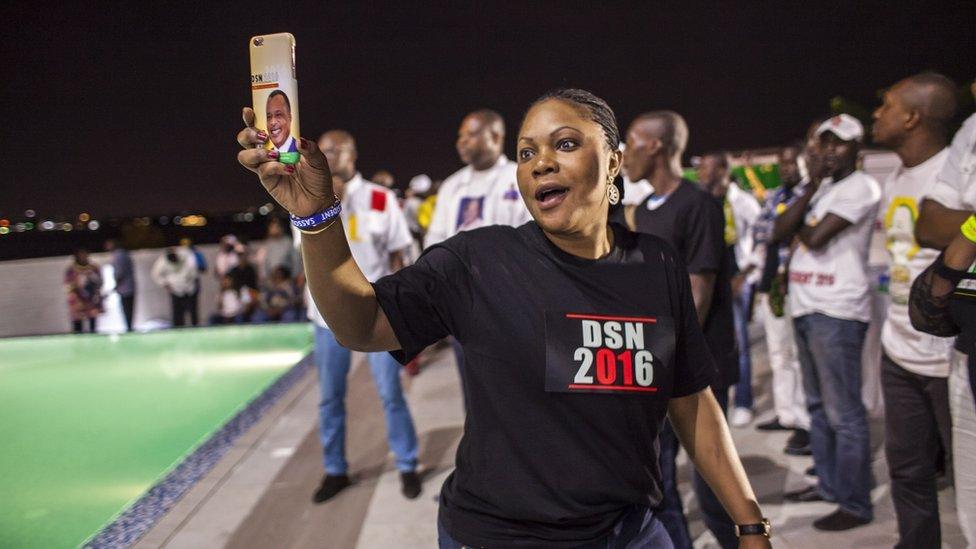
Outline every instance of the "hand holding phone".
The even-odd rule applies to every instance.
[[[238,153],[238,160],[244,167],[258,175],[262,184],[272,197],[283,207],[292,214],[302,217],[321,212],[334,204],[335,198],[332,183],[332,176],[325,156],[314,142],[299,138],[295,143],[300,156],[297,164],[284,164],[279,161],[279,151],[269,150],[265,145],[270,139],[266,132],[255,127],[257,118],[253,109],[246,107],[242,110],[245,128],[238,133],[237,140],[244,149]]]

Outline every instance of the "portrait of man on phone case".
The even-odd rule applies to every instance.
[[[283,152],[296,152],[297,148],[294,138],[290,135],[292,119],[290,102],[286,94],[280,90],[273,90],[268,98],[266,108],[267,129],[271,142],[276,150]]]

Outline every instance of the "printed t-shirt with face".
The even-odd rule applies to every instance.
[[[391,253],[406,249],[412,242],[405,217],[399,207],[394,193],[388,189],[365,180],[358,172],[350,181],[346,183],[340,216],[352,256],[367,279],[372,282],[390,273],[389,257]],[[309,304],[307,317],[321,327],[328,327],[314,303],[307,289],[306,298]]]
[[[792,316],[796,318],[807,314],[818,313],[840,319],[869,322],[871,318],[871,298],[869,277],[867,267],[870,239],[881,198],[881,189],[876,180],[859,170],[836,182],[824,180],[811,200],[811,208],[805,219],[805,224],[813,226],[831,212],[852,224],[836,235],[821,250],[812,250],[800,243],[791,259],[788,291]]]
[[[684,180],[671,194],[661,199],[652,193],[635,211],[635,223],[638,231],[660,237],[674,248],[691,274],[715,273],[715,282],[710,308],[702,328],[709,348],[717,364],[719,374],[714,385],[716,389],[725,389],[739,379],[738,357],[734,334],[731,281],[734,259],[731,249],[726,246],[724,234],[725,220],[721,199],[717,200],[693,182]]]
[[[516,164],[502,155],[494,166],[486,170],[478,171],[468,165],[445,179],[438,193],[433,215],[424,240],[425,247],[429,247],[462,231],[492,225],[519,226],[529,221],[531,217],[518,190],[516,175]]]
[[[972,114],[964,123],[953,139],[949,149],[949,154],[935,184],[923,197],[938,202],[944,206],[955,210],[976,211],[976,114]],[[976,279],[968,278],[960,282],[950,300],[950,308],[953,318],[962,330],[956,341],[955,348],[964,354],[973,355],[976,350]],[[976,262],[969,268],[970,276],[976,273]]]
[[[905,369],[920,375],[932,377],[947,377],[949,373],[949,355],[954,339],[937,337],[917,331],[911,326],[908,310],[908,299],[913,282],[938,256],[938,251],[930,248],[921,248],[913,237],[921,197],[933,186],[948,154],[948,150],[943,150],[921,164],[910,168],[901,166],[888,177],[884,185],[882,220],[886,235],[886,246],[890,255],[890,272],[889,293],[891,300],[881,335],[882,344],[886,354],[896,363]]]
[[[451,333],[463,345],[467,415],[454,471],[442,488],[440,517],[452,537],[469,546],[521,546],[531,539],[547,547],[573,547],[602,538],[633,505],[657,506],[662,500],[656,441],[671,398],[693,394],[708,386],[715,370],[696,319],[686,270],[669,246],[653,236],[635,234],[614,223],[614,249],[604,259],[588,260],[572,256],[555,247],[533,221],[518,228],[495,226],[462,233],[427,250],[415,264],[374,283],[375,292],[403,350],[393,354],[405,363],[427,346]]]

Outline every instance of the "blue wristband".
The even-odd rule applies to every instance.
[[[297,228],[304,231],[313,230],[317,227],[334,219],[341,213],[341,202],[337,197],[335,203],[327,209],[321,212],[305,217],[299,217],[292,214],[289,215],[291,223]]]

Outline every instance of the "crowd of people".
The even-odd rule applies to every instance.
[[[753,426],[761,431],[790,430],[784,453],[812,457],[809,487],[783,495],[792,503],[831,501],[837,509],[812,523],[820,531],[845,531],[873,521],[872,478],[868,415],[862,400],[862,351],[873,314],[869,248],[875,226],[881,226],[890,258],[888,307],[881,332],[880,374],[885,405],[884,444],[901,548],[941,545],[937,482],[941,476],[954,480],[958,518],[968,542],[976,545],[976,465],[965,456],[976,448],[973,256],[976,248],[976,116],[950,136],[958,108],[957,85],[942,75],[922,72],[891,85],[873,115],[870,138],[896,154],[901,164],[881,183],[860,169],[860,152],[868,137],[860,120],[844,113],[811,123],[807,134],[777,151],[780,187],[760,192],[733,179],[731,155],[719,150],[698,158],[693,182],[681,164],[691,132],[681,114],[654,110],[634,118],[621,136],[609,106],[587,92],[565,89],[535,102],[521,125],[515,162],[504,155],[505,125],[501,115],[483,108],[462,118],[455,146],[463,167],[440,183],[419,175],[399,195],[387,170],[366,181],[357,169],[358,150],[353,135],[339,128],[297,145],[304,158],[298,167],[276,163],[276,151],[253,147],[269,139],[245,116],[240,162],[257,173],[274,198],[292,213],[293,238],[273,219],[263,246],[254,254],[232,235],[222,239],[212,272],[222,288],[212,323],[310,319],[315,325],[315,355],[322,396],[319,421],[325,474],[312,499],[326,502],[351,484],[344,450],[346,381],[352,349],[368,351],[405,497],[419,496],[416,431],[399,381],[400,362],[416,370],[419,353],[437,341],[452,345],[460,374],[468,419],[455,473],[443,486],[439,523],[440,547],[479,546],[528,538],[561,546],[585,540],[667,540],[676,547],[692,546],[674,465],[682,442],[696,466],[693,488],[706,524],[722,547],[736,547],[751,534],[769,534],[734,451],[725,447],[725,423],[688,425],[686,402],[744,428],[755,421],[749,323],[761,322],[772,375],[773,416]],[[199,279],[209,271],[202,255],[187,242],[157,259],[151,278],[172,295],[173,325],[195,324]],[[76,332],[101,309],[99,270],[80,251],[64,276]],[[639,330],[661,371],[645,387],[640,369],[625,361],[618,379],[614,354],[625,348],[620,330]],[[116,282],[130,325],[134,287],[130,258],[112,242]],[[620,459],[617,474],[562,461],[596,459],[595,448]],[[479,457],[493,443],[521,445],[495,465]],[[564,342],[557,334],[581,318],[584,344]],[[605,398],[612,394],[650,422],[636,421]],[[570,489],[560,472],[593,478]],[[596,412],[618,420],[625,428],[586,419]],[[554,526],[557,516],[572,517],[572,528]],[[666,405],[635,393],[655,390]]]

